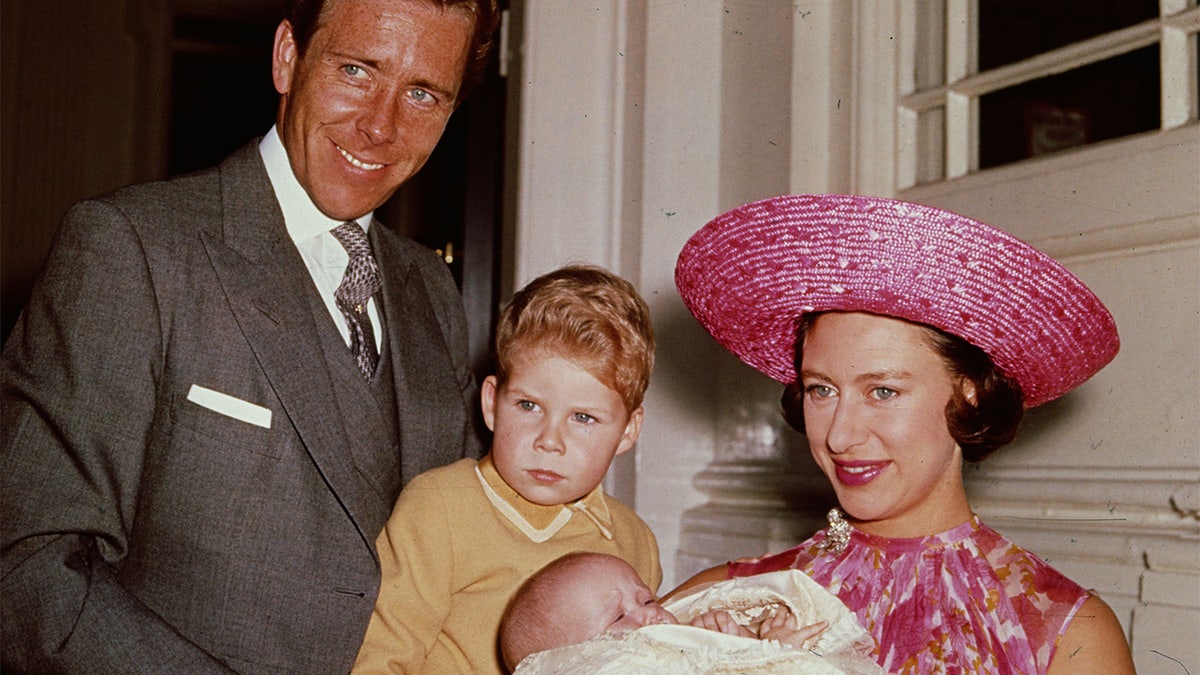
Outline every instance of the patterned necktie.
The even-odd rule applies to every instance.
[[[351,350],[364,377],[369,380],[375,369],[378,359],[373,330],[367,310],[367,301],[381,289],[381,280],[376,262],[373,257],[369,242],[364,231],[356,222],[348,221],[330,231],[349,253],[349,261],[341,283],[335,293],[337,304],[348,324],[351,340]]]

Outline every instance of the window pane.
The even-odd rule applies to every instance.
[[[1159,0],[1121,0],[1117,1],[1075,0],[979,0],[978,29],[978,66],[980,71],[1012,63],[1044,52],[1158,17]]]
[[[918,162],[916,179],[919,184],[941,181],[946,178],[945,163],[945,107],[939,107],[919,112],[917,134]]]
[[[980,169],[988,168],[1055,151],[1160,128],[1160,77],[1159,44],[1147,47],[1061,74],[1038,79],[985,95],[980,100]]]
[[[945,0],[919,0],[916,4],[916,51],[914,80],[918,92],[943,85],[945,81],[945,35],[946,15]]]

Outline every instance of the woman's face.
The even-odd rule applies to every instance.
[[[945,411],[955,385],[942,359],[929,347],[925,328],[909,322],[867,313],[831,312],[818,317],[804,338],[800,378],[804,389],[803,407],[806,429],[813,457],[832,483],[842,507],[863,532],[887,537],[916,537],[941,532],[966,521],[971,516],[961,477],[961,450],[948,432]]]

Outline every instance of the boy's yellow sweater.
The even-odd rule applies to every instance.
[[[651,589],[658,590],[662,577],[656,540],[647,525],[629,508],[603,493],[601,486],[571,506],[541,506],[526,501],[502,481],[488,457],[478,462],[468,459],[420,475],[404,489],[377,543],[382,569],[381,588],[365,639],[354,668],[355,672],[454,673],[504,673],[496,645],[499,622],[510,597],[524,580],[549,562],[569,552],[585,550],[614,554],[628,561]]]

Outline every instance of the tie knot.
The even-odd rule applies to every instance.
[[[352,258],[371,255],[371,248],[365,232],[357,222],[347,221],[330,231]]]
[[[381,289],[381,281],[377,265],[372,254],[370,244],[364,231],[356,222],[348,221],[330,231],[349,253],[349,261],[341,284],[334,294],[341,305],[358,313],[362,313],[369,298]]]

